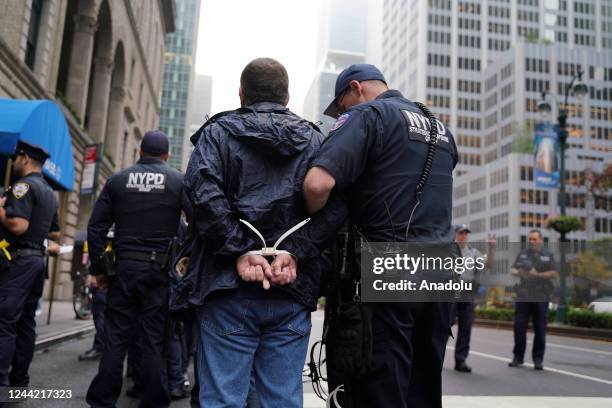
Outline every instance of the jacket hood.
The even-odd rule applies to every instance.
[[[260,102],[237,110],[233,113],[222,117],[216,123],[227,131],[230,136],[266,155],[289,157],[300,153],[310,145],[316,127],[309,122],[299,117],[282,105],[268,102]]]

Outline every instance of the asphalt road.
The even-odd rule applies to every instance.
[[[513,340],[511,331],[479,328],[475,328],[472,337],[472,349],[468,362],[473,368],[473,374],[458,373],[453,370],[453,339],[449,341],[443,375],[444,406],[451,408],[475,408],[496,406],[494,408],[526,407],[559,408],[586,406],[593,408],[612,408],[612,343],[548,336],[544,372],[536,371],[528,364],[521,368],[509,368],[506,363],[510,361]],[[32,386],[36,388],[72,389],[73,398],[69,400],[31,400],[14,407],[85,407],[85,393],[90,382],[97,370],[97,362],[78,362],[76,356],[91,345],[91,337],[64,343],[36,354],[30,373]],[[325,403],[316,398],[309,383],[305,383],[304,406],[308,408],[325,407]],[[313,315],[313,327],[311,343],[321,337],[322,314],[318,312]],[[138,402],[123,396],[117,407],[136,407]],[[187,399],[172,403],[172,407],[190,407]]]

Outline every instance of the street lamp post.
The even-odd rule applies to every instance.
[[[551,113],[552,109],[551,105],[546,100],[546,96],[551,95],[557,104],[558,112],[558,133],[560,156],[560,177],[559,194],[558,198],[560,207],[560,212],[561,216],[566,216],[566,205],[567,201],[566,197],[565,174],[565,152],[567,145],[568,132],[567,127],[568,110],[567,109],[569,96],[571,91],[576,97],[580,98],[588,93],[588,87],[582,81],[583,70],[572,77],[571,81],[565,89],[563,106],[560,106],[555,95],[548,92],[542,92],[542,100],[538,106],[538,111],[543,114]],[[560,298],[555,320],[559,323],[567,324],[566,266],[566,255],[565,250],[566,232],[560,232]]]

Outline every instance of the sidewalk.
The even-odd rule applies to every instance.
[[[50,324],[47,324],[49,302],[44,300],[41,314],[36,317],[36,334],[37,332],[36,344],[37,348],[44,346],[69,337],[87,333],[95,328],[91,319],[87,320],[79,320],[75,318],[75,314],[72,306],[72,302],[68,301],[53,301]]]

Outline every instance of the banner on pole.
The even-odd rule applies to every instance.
[[[555,189],[559,187],[559,148],[557,127],[549,122],[537,122],[536,125],[534,143],[534,182],[536,188],[546,188]]]

